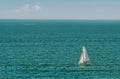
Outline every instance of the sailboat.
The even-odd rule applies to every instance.
[[[90,60],[88,56],[87,51],[84,45],[82,48],[82,52],[79,62],[80,65],[86,66],[90,65]]]

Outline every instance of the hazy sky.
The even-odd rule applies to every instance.
[[[120,19],[120,0],[0,0],[0,19]]]

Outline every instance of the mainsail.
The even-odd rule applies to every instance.
[[[90,61],[88,56],[86,48],[83,46],[82,51],[81,58],[80,56],[79,64],[83,65],[87,65],[89,62]]]

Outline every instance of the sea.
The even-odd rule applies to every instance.
[[[0,20],[0,79],[120,79],[120,20]],[[82,66],[78,64],[82,51],[82,46],[86,46],[87,51],[91,64],[90,66]]]

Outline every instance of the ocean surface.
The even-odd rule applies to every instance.
[[[120,79],[120,20],[113,20],[115,21],[109,20],[61,20],[0,20],[0,79]],[[82,50],[82,46],[85,46],[87,50],[92,65],[87,67],[81,66],[78,64]]]

